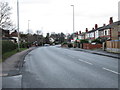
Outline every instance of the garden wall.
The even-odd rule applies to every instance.
[[[91,49],[102,48],[102,44],[95,44],[83,43],[83,49]]]

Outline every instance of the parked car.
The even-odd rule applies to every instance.
[[[44,46],[50,46],[50,44],[44,44]]]

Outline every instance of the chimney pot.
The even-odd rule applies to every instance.
[[[88,28],[86,28],[86,32],[88,32]]]
[[[112,24],[113,22],[113,17],[110,17],[109,24]]]
[[[106,26],[106,24],[103,24],[103,26]]]
[[[95,29],[99,28],[98,27],[97,23],[96,25],[95,23]]]
[[[79,31],[79,34],[81,34],[81,31]]]
[[[78,36],[78,31],[76,33]]]

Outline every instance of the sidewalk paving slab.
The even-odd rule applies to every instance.
[[[24,61],[24,57],[31,51],[37,47],[32,47],[28,49],[17,53],[13,55],[4,61],[5,62],[0,63],[0,67],[3,67],[1,68],[0,69],[0,76],[10,76],[19,75],[20,74],[20,70],[22,66]]]
[[[120,55],[119,57],[120,54],[107,52],[108,51],[98,50],[90,50],[78,48],[71,48],[72,50],[81,51],[88,52],[89,53],[96,54],[104,56],[106,56],[114,58],[120,59]]]

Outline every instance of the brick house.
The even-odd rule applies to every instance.
[[[79,31],[78,38],[78,39],[82,40],[80,39],[85,39],[85,32],[83,32]]]
[[[106,38],[106,40],[111,40],[111,32],[112,34],[111,30],[112,32],[111,27],[112,29],[111,25],[113,24],[113,20],[111,16],[110,18],[109,23],[110,24],[106,25],[104,23],[103,28],[102,26],[99,30],[98,28],[99,33],[99,37],[104,38]]]
[[[111,29],[111,40],[120,40],[120,21],[116,21],[118,22],[115,22],[110,25]]]
[[[107,25],[103,24],[103,26],[99,27],[98,26],[96,23],[94,28],[91,29],[93,30],[88,31],[88,29],[87,27],[85,31],[87,32],[82,32],[82,34],[80,30],[79,33],[77,36],[75,34],[74,39],[78,39],[77,38],[81,40],[82,39],[88,39],[89,41],[90,42],[95,39],[100,38],[100,41],[101,39],[103,43],[104,41],[104,43],[110,41],[111,42],[112,40],[112,44],[108,43],[110,44],[107,44],[108,46],[113,44],[113,47],[111,48],[117,48],[115,50],[120,48],[120,21],[113,22],[113,17],[110,17],[109,22],[109,24]],[[114,44],[113,42],[114,40]],[[107,46],[106,48],[108,48]]]
[[[116,21],[118,22],[115,22],[109,25],[111,28],[111,40],[110,41],[106,41],[106,50],[110,52],[115,52],[120,53],[120,21]]]
[[[115,22],[109,26],[111,26],[111,40],[110,41],[106,41],[106,50],[110,52],[120,53],[120,21],[116,21],[118,22]]]
[[[10,37],[10,33],[9,35],[10,31],[9,30],[5,30],[1,28],[0,27],[0,31],[2,32],[2,38],[5,37]]]
[[[89,39],[88,27],[87,29],[86,27],[85,34],[85,39]]]
[[[14,37],[18,37],[18,34],[16,30],[10,34],[12,35],[10,36]]]
[[[6,41],[11,41],[15,43],[16,41],[16,39],[11,37],[10,32],[9,30],[5,30],[1,28],[0,27],[0,31],[2,35],[1,36],[3,41],[6,40],[4,41],[8,40]]]
[[[118,29],[120,25],[120,21],[114,22],[113,21],[112,17],[110,17],[110,20],[108,25],[104,25],[104,26],[98,29],[99,35],[98,36],[102,38],[106,38],[106,40],[118,40],[119,38],[120,33],[120,29]]]

